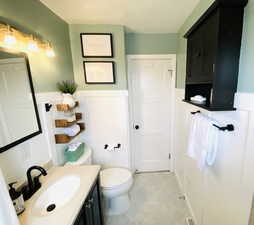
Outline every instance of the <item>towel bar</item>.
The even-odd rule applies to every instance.
[[[212,125],[222,131],[227,131],[225,130],[230,131],[234,131],[234,125],[230,124],[228,124],[228,125],[224,127],[220,127],[214,124]]]
[[[234,125],[232,124],[228,124],[227,126],[221,127],[215,124],[212,125],[222,131],[227,131],[225,130],[230,131],[234,131]],[[193,115],[198,113],[202,113],[199,111],[194,111],[196,112],[191,112],[192,115],[193,113]]]
[[[197,113],[202,113],[199,111],[194,111],[196,112],[191,112],[192,115],[193,113],[193,115]]]

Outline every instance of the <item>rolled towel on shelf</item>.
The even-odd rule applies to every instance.
[[[65,128],[64,127],[63,132],[69,136],[73,136],[77,135],[80,131],[80,126],[76,124],[74,125],[73,125],[70,127]]]

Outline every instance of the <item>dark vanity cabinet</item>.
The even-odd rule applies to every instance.
[[[84,204],[74,224],[75,225],[103,225],[103,218],[102,209],[100,192],[99,181],[97,181],[94,185],[86,199]]]
[[[243,20],[244,8],[247,3],[247,0],[216,0],[211,6],[192,27],[184,36],[187,40],[187,55],[186,76],[185,97],[184,101],[196,105],[190,101],[190,98],[196,95],[201,95],[206,97],[207,101],[205,105],[197,105],[211,111],[234,110],[233,106],[234,102],[234,97],[237,87],[240,54]]]

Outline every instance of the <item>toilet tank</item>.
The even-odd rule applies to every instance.
[[[65,165],[71,166],[70,165],[76,166],[89,165],[93,164],[92,163],[92,151],[90,147],[86,145],[85,144],[85,149],[83,155],[75,162],[67,162]]]

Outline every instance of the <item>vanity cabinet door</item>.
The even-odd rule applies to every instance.
[[[95,225],[94,222],[93,210],[92,209],[91,199],[89,199],[85,202],[84,209],[84,215],[85,225]]]
[[[186,82],[189,83],[193,83],[200,82],[200,81],[202,78],[202,72],[203,52],[203,45],[202,30],[198,29],[200,30],[197,30],[192,34],[188,40],[188,44],[187,59],[187,73]]]
[[[101,203],[100,194],[99,183],[97,180],[97,182],[93,187],[88,196],[83,208],[84,208],[85,224],[86,225],[103,225],[103,220]]]
[[[82,209],[80,213],[79,214],[79,215],[76,220],[74,224],[75,225],[86,225],[86,222],[84,212]]]
[[[101,205],[100,193],[99,186],[97,183],[94,188],[91,194],[91,198],[90,200],[91,202],[93,215],[94,225],[103,225],[103,221]]]

